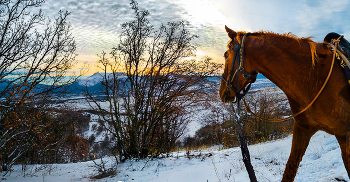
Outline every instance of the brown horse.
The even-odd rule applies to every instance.
[[[256,32],[248,34],[245,40],[244,57],[244,70],[251,74],[255,74],[260,73],[270,80],[282,90],[288,98],[292,113],[296,113],[302,110],[309,105],[318,93],[325,81],[330,70],[333,54],[328,48],[326,43],[316,43],[307,38],[297,38],[296,36],[289,34],[282,35],[269,32]],[[328,133],[336,136],[340,146],[345,167],[349,176],[350,168],[350,92],[350,87],[339,64],[334,64],[333,70],[326,86],[315,102],[304,112],[294,118],[293,137],[291,152],[286,166],[282,181],[293,181],[297,172],[298,167],[309,143],[310,139],[318,130],[322,130]],[[224,103],[235,99],[235,93],[231,91],[231,98],[227,99],[225,93],[227,89],[226,80],[230,71],[234,53],[233,47],[237,41],[241,41],[244,32],[236,32],[224,26],[231,40],[228,44],[228,49],[225,55],[226,58],[224,72],[219,92],[221,98]],[[243,90],[248,83],[241,73],[239,73],[239,90]],[[238,90],[237,86],[233,84],[234,89]]]

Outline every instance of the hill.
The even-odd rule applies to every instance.
[[[75,94],[79,95],[83,94],[82,89],[87,88],[89,92],[96,94],[99,94],[99,89],[102,87],[101,82],[103,78],[103,75],[99,73],[94,73],[93,75],[85,77],[83,77],[79,79],[74,83],[70,85],[71,91],[72,89],[71,94]],[[251,89],[253,90],[257,90],[269,88],[276,88],[276,87],[272,82],[262,75],[260,74],[259,73],[256,82],[252,85]],[[221,76],[210,76],[212,77],[207,77],[208,80],[212,82],[216,82],[220,83],[221,81]],[[118,78],[124,80],[124,81],[128,78],[123,74],[125,73],[118,73]],[[127,89],[127,86],[123,85],[122,84],[122,89]],[[107,74],[107,77],[112,77],[112,73],[108,73],[110,74]]]
[[[80,78],[75,82],[71,84],[67,85],[68,86],[61,89],[58,89],[57,92],[58,93],[62,92],[63,90],[67,92],[66,98],[67,97],[77,96],[81,96],[84,94],[83,90],[86,89],[91,93],[96,95],[100,95],[102,85],[101,81],[103,80],[103,75],[99,73],[95,73],[92,75],[88,76],[84,76]],[[251,90],[258,90],[268,88],[270,87],[275,88],[276,86],[270,81],[260,74],[259,73],[256,81],[252,86]],[[37,93],[41,90],[48,88],[50,86],[43,84],[39,84],[35,90],[33,91]],[[221,82],[221,76],[212,76],[207,78],[209,81],[216,82]],[[121,73],[117,73],[119,79],[121,79],[125,81],[127,78],[124,74],[125,73],[119,72]],[[8,85],[4,82],[3,82],[1,83],[0,84],[0,91],[4,90],[4,88]],[[121,88],[122,89],[127,89],[127,85],[123,84],[122,83]],[[112,74],[108,72],[107,77],[112,77]],[[64,98],[60,98],[63,99],[64,101]]]

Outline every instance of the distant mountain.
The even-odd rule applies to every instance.
[[[99,92],[101,92],[103,77],[105,76],[104,73],[95,73],[92,75],[87,77],[83,77],[79,79],[75,82],[70,85],[69,87],[71,92],[69,93],[80,95],[84,93],[83,90],[87,89],[90,93],[99,95],[100,94],[104,94]],[[119,79],[125,79],[127,78],[124,73],[120,72],[119,72],[115,74],[118,78]],[[107,73],[106,75],[107,79],[111,79],[113,78],[113,74],[111,73]],[[120,85],[121,90],[122,89],[126,89],[124,87],[124,85]]]
[[[278,87],[264,76],[262,74],[258,74],[257,78],[254,84],[252,84],[251,89],[252,90],[258,90],[266,88],[276,88]]]
[[[77,80],[77,83],[82,86],[86,86],[90,87],[95,85],[99,83],[103,80],[103,78],[105,75],[101,73],[94,73],[94,74],[85,78],[80,78],[82,79]],[[116,72],[118,73],[115,73],[119,80],[120,79],[126,79],[125,73],[121,72]],[[107,73],[106,75],[107,79],[111,79],[113,78],[113,74],[111,73]]]
[[[103,94],[100,89],[102,88],[102,82],[104,74],[98,73],[94,73],[93,75],[85,77],[82,77],[75,82],[62,89],[64,89],[70,95],[82,95],[84,94],[83,90],[86,89],[92,94],[99,95]],[[258,74],[256,82],[252,85],[251,90],[257,90],[267,88],[273,88],[277,87],[272,82],[262,75]],[[222,76],[212,76],[207,78],[209,81],[216,82],[220,83],[222,78],[220,77]],[[45,89],[49,87],[48,85],[40,84],[36,90],[34,91],[38,94],[39,89]],[[117,75],[119,79],[124,79],[126,80],[127,78],[124,73],[120,72],[121,73],[117,73]],[[0,91],[2,91],[7,85],[6,83],[0,83]],[[107,73],[107,78],[111,78],[113,77],[112,73]],[[120,85],[121,90],[122,89],[127,89],[125,85]],[[60,93],[60,90],[56,91]]]

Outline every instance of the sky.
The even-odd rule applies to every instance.
[[[267,31],[272,31],[278,33],[286,33],[290,32],[300,37],[308,37],[312,36],[314,41],[318,42],[322,42],[325,35],[330,32],[336,32],[343,35],[350,40],[350,11],[350,0],[243,0],[142,0],[138,0],[139,9],[144,10],[148,10],[151,14],[147,17],[156,29],[160,25],[168,22],[184,20],[190,23],[189,30],[200,37],[193,43],[197,45],[197,57],[210,56],[215,61],[219,63],[224,63],[223,53],[226,51],[226,45],[229,40],[224,27],[226,25],[230,28],[237,31],[246,31],[253,32],[262,30]],[[120,24],[132,20],[134,16],[129,4],[130,0],[46,0],[46,3],[40,7],[47,17],[54,18],[60,10],[68,10],[71,14],[68,19],[72,26],[72,33],[75,38],[77,45],[77,52],[78,68],[84,62],[91,64],[93,69],[87,74],[91,74],[96,71],[93,67],[97,62],[98,56],[102,51],[109,52],[118,44],[118,36],[121,29]]]

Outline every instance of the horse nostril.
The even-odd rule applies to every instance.
[[[225,102],[229,102],[231,100],[230,95],[232,95],[228,92],[230,91],[225,91],[224,96],[224,100]]]

